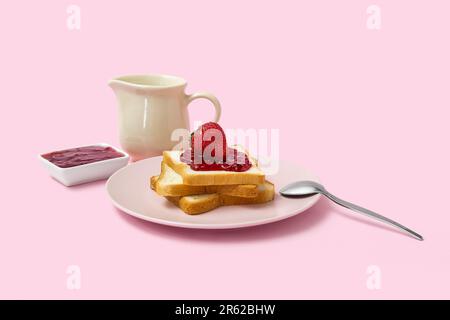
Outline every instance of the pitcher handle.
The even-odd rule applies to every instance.
[[[206,92],[198,92],[187,96],[187,104],[188,104],[197,99],[201,99],[201,98],[209,100],[212,103],[215,108],[215,118],[214,122],[218,122],[220,120],[221,112],[221,106],[219,101],[213,94]]]

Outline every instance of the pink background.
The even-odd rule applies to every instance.
[[[449,85],[450,63],[448,1],[196,1],[73,1],[81,7],[81,31],[69,31],[66,26],[68,1],[10,1],[0,10],[2,114],[2,203],[0,229],[0,298],[323,298],[450,298],[449,204]],[[282,158],[296,161],[316,173],[332,192],[396,219],[425,235],[422,243],[353,214],[322,200],[306,214],[276,224],[235,231],[201,231],[176,229],[139,221],[115,210],[107,197],[103,181],[69,189],[53,181],[37,160],[35,155],[62,147],[71,147],[104,141],[118,146],[116,100],[106,83],[111,77],[129,73],[164,73],[180,75],[189,80],[188,92],[207,89],[217,95],[223,106],[223,127],[280,128]],[[373,3],[381,6],[381,31],[366,29],[366,8]],[[66,267],[75,264],[81,267],[81,290],[66,289]],[[367,266],[376,264],[381,270],[381,290],[366,288]],[[194,118],[209,119],[214,112],[207,102],[197,102],[191,108]]]

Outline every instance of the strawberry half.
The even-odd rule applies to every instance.
[[[200,126],[196,131],[191,134],[191,147],[193,151],[197,146],[201,146],[201,152],[202,156],[206,147],[213,143],[215,144],[214,148],[212,149],[211,156],[215,157],[215,149],[222,150],[223,159],[225,159],[227,150],[227,145],[225,133],[219,124],[214,122],[209,122]],[[212,130],[209,132],[207,131]]]

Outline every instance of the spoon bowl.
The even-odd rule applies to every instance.
[[[322,192],[326,189],[322,185],[316,182],[312,181],[299,181],[290,184],[279,190],[280,194],[286,197],[290,197],[294,198],[301,197],[306,197],[314,195]]]

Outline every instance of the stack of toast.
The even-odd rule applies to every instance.
[[[268,202],[274,199],[274,185],[265,179],[265,174],[257,165],[257,161],[249,156],[252,165],[249,170],[242,172],[216,170],[208,171],[200,171],[194,170],[187,164],[180,160],[181,151],[164,151],[160,175],[151,177],[151,188],[160,195],[165,197],[172,203],[176,205],[186,213],[191,215],[200,214],[214,209],[221,206],[230,205],[257,204]]]

